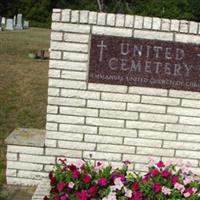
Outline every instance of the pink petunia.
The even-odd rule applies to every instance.
[[[125,195],[126,197],[131,198],[132,196],[132,191],[131,190],[126,188],[127,187],[124,187]]]
[[[166,195],[170,195],[171,194],[171,190],[168,188],[163,186],[162,189],[162,193]]]
[[[68,186],[71,190],[73,188],[75,184],[73,182],[69,182],[68,185]]]
[[[186,198],[191,196],[192,195],[188,192],[187,192],[183,194],[185,196],[183,197],[187,197]]]
[[[104,168],[104,164],[101,162],[97,162],[95,168],[96,171],[99,171],[103,169]]]
[[[184,185],[186,185],[190,183],[194,180],[193,177],[188,176],[187,175],[183,181]]]
[[[124,185],[122,181],[121,182],[121,177],[119,177],[114,180],[115,188],[119,190],[121,190],[121,189]]]
[[[61,195],[60,200],[68,200],[68,195],[66,194],[62,196]]]
[[[80,168],[86,163],[82,160],[77,160],[79,161],[75,162],[75,166],[78,168]]]
[[[165,166],[168,167],[172,165],[173,163],[173,161],[171,160],[169,160],[165,162]]]
[[[108,196],[103,198],[102,200],[117,200],[116,195],[116,193],[112,192],[110,192]]]
[[[174,188],[180,191],[181,191],[182,194],[185,190],[185,189],[184,185],[183,185],[179,183],[175,183]]]

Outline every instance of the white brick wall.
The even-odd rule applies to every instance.
[[[156,160],[163,159],[163,160],[181,158],[185,161],[191,161],[195,171],[200,167],[200,125],[200,93],[196,92],[171,90],[118,85],[87,83],[90,40],[92,34],[128,37],[132,38],[151,39],[186,43],[191,42],[196,44],[200,44],[200,38],[198,30],[198,23],[184,21],[138,16],[134,16],[108,13],[101,13],[85,11],[72,11],[68,9],[65,10],[58,10],[53,14],[53,18],[51,40],[51,55],[50,63],[47,117],[46,149],[47,161],[49,164],[53,157],[65,156],[72,158],[92,158],[92,160],[109,160],[119,165],[121,160],[129,160],[133,161],[132,169],[143,171],[147,169],[145,165],[148,161],[150,157]],[[6,156],[14,163],[20,158],[25,162],[27,157],[22,155],[17,158],[17,150],[15,149]],[[16,171],[12,167],[8,173],[15,175]],[[51,165],[46,164],[46,168]]]
[[[173,41],[173,33],[163,32],[159,31],[161,32],[153,31],[135,30],[134,33],[134,37],[137,38],[151,39],[156,40],[171,41]]]
[[[51,163],[55,163],[55,158],[53,157],[46,157],[44,154],[44,148],[42,147],[23,146],[17,145],[8,145],[7,148],[7,163],[6,176],[7,184],[30,185],[37,185],[41,179],[42,177],[46,177],[47,173],[43,172],[44,166],[44,164]]]
[[[63,10],[54,9],[52,16],[52,26],[49,71],[49,79],[48,98],[45,148],[13,145],[8,145],[7,158],[7,184],[13,184],[34,185],[38,184],[40,179],[47,176],[46,171],[49,171],[60,156],[73,160],[83,158],[95,160],[103,160],[112,162],[114,166],[120,166],[122,160],[134,161],[130,168],[139,171],[146,171],[148,162],[151,157],[155,160],[181,159],[191,162],[195,172],[200,173],[200,94],[195,92],[171,90],[118,85],[96,84],[87,82],[91,35],[93,34],[168,41],[200,44],[199,23],[193,22],[139,16],[72,10],[68,9]]]
[[[14,153],[24,153],[29,154],[42,155],[43,153],[43,149],[38,147],[34,147],[22,146],[13,145],[9,145],[7,148],[7,152]]]
[[[102,35],[110,35],[115,36],[130,37],[132,36],[132,30],[128,29],[119,28],[107,27],[101,26],[103,27],[97,26],[93,26],[92,32],[93,34]]]

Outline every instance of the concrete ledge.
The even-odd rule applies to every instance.
[[[45,164],[55,164],[55,157],[45,157],[45,130],[32,129],[18,128],[11,133],[6,140],[7,148],[7,163],[6,176],[7,184],[14,185],[34,186],[38,185],[43,178],[47,177],[48,173],[44,171],[45,167]]]
[[[23,146],[40,147],[44,147],[45,139],[45,130],[36,129],[26,128],[17,128],[6,138],[5,143],[8,145],[19,145]]]
[[[44,197],[45,196],[49,194],[50,190],[50,186],[49,179],[45,178],[46,179],[43,179],[37,187],[37,188],[32,198],[32,200],[42,200]]]

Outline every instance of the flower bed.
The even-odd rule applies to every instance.
[[[92,199],[113,200],[181,200],[185,199],[192,200],[200,200],[200,178],[191,172],[186,164],[179,166],[170,162],[164,164],[161,160],[153,166],[149,167],[148,173],[143,176],[128,171],[128,167],[129,161],[125,161],[123,167],[119,169],[112,169],[111,165],[104,166],[104,164],[100,162],[93,164],[89,162],[80,161],[75,164],[67,164],[65,160],[60,160],[61,164],[56,165],[54,170],[49,173],[50,182],[51,188],[49,197],[45,196],[43,200],[88,200]]]

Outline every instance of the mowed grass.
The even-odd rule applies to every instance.
[[[40,128],[45,128],[45,121],[47,97],[48,71],[48,61],[35,60],[28,58],[28,53],[40,50],[48,50],[50,41],[50,30],[46,29],[33,28],[21,31],[4,32],[0,32],[0,187],[5,181],[5,173],[6,147],[3,140],[17,127]]]

